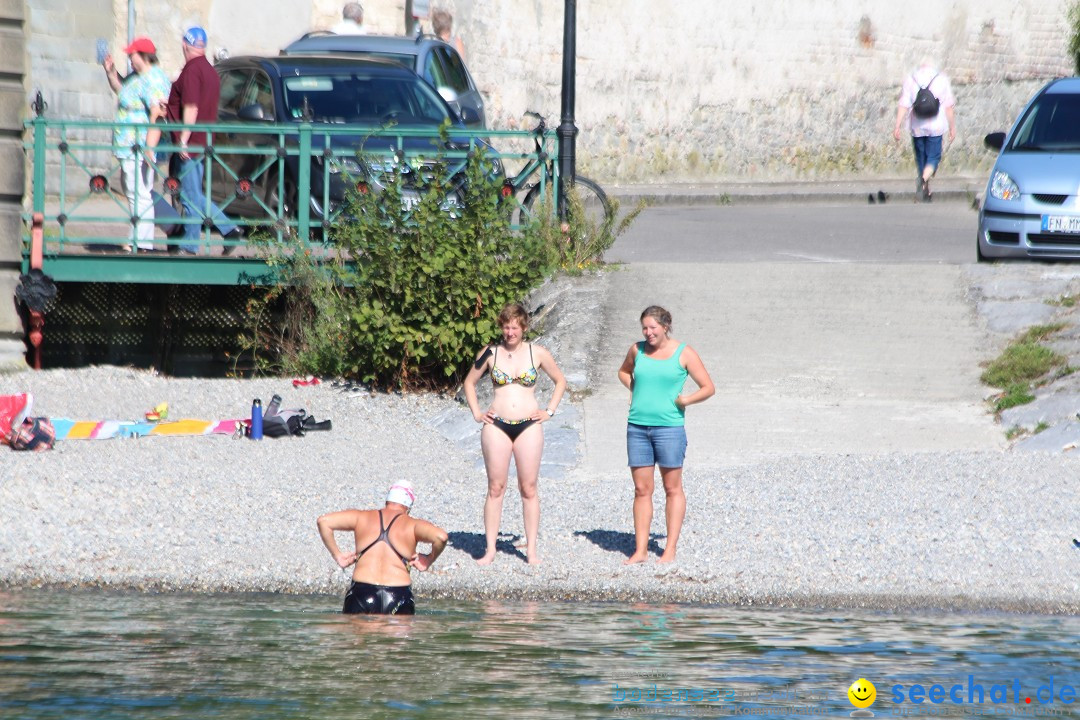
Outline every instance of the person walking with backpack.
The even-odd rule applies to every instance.
[[[948,132],[950,144],[956,137],[955,113],[955,100],[949,79],[946,74],[939,71],[929,59],[924,59],[917,69],[904,79],[900,93],[893,135],[896,140],[900,140],[902,127],[907,122],[911,134],[917,171],[916,201],[931,202],[930,180],[936,172],[941,160],[944,133]]]

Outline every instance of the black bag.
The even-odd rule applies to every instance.
[[[315,431],[327,431],[332,429],[331,420],[317,421],[303,409],[284,409],[280,407],[281,399],[280,395],[274,395],[265,409],[263,423],[263,436],[274,438],[292,436],[303,436],[306,432]]]
[[[929,89],[929,87],[937,76],[936,74],[925,87],[920,86],[912,105],[912,111],[915,116],[922,119],[927,119],[936,117],[940,108],[940,102]],[[912,79],[915,79],[913,74]]]

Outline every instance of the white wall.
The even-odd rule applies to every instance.
[[[891,133],[899,81],[925,55],[936,57],[955,82],[960,133],[956,144],[947,151],[943,172],[977,169],[991,161],[980,141],[986,132],[1005,127],[1026,99],[1047,79],[1073,71],[1066,55],[1066,0],[956,0],[928,5],[924,11],[890,0],[836,0],[814,3],[768,0],[740,3],[728,0],[577,0],[577,93],[578,157],[583,171],[605,182],[622,181],[814,178],[864,174],[892,175],[909,173],[909,146],[892,142]],[[444,0],[466,45],[470,69],[487,98],[489,118],[495,127],[519,127],[524,110],[539,110],[557,125],[560,109],[563,0]],[[212,51],[276,53],[283,44],[309,30],[327,28],[340,18],[341,1],[300,3],[271,0],[137,0],[139,31],[159,43],[164,67],[174,74],[180,70],[179,38],[185,26],[198,21],[207,27]],[[30,46],[34,79],[44,78],[65,98],[51,109],[67,116],[108,109],[108,87],[85,78],[65,84],[67,68],[81,59],[51,49],[57,41],[86,50],[91,60],[97,23],[87,11],[87,22],[64,23],[61,31],[33,22]],[[365,22],[377,32],[401,32],[404,0],[365,0]],[[56,2],[30,0],[32,15]],[[126,0],[111,0],[117,14],[126,7]],[[87,0],[94,9],[109,0]],[[126,29],[126,15],[114,24]],[[115,37],[117,53],[124,38]]]

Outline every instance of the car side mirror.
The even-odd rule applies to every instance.
[[[480,123],[481,119],[479,114],[472,106],[465,106],[460,108],[459,115],[464,123],[467,125],[474,125]]]
[[[1001,150],[1004,144],[1006,133],[1002,132],[994,132],[986,135],[984,139],[984,143],[987,148],[999,151]]]
[[[265,109],[260,104],[256,103],[245,106],[238,111],[237,115],[238,119],[246,121],[266,121],[270,119],[266,115]]]

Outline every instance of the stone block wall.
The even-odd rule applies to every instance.
[[[944,171],[981,171],[993,160],[981,145],[985,132],[1006,128],[1027,99],[1046,79],[1073,73],[1067,54],[1066,1],[959,0],[918,13],[908,5],[878,0],[805,3],[771,0],[742,4],[699,0],[663,4],[643,0],[595,0],[577,3],[577,94],[578,156],[583,171],[605,182],[806,179],[866,173],[908,174],[909,146],[891,138],[900,81],[925,55],[934,58],[953,79],[958,101],[959,138],[947,154]],[[489,114],[499,126],[515,126],[526,108],[557,118],[560,105],[562,3],[557,0],[455,0],[455,22],[469,50],[469,66],[488,97]]]
[[[959,137],[946,154],[943,172],[981,171],[993,160],[981,144],[984,133],[1006,127],[1032,93],[1047,79],[1073,72],[1066,54],[1068,0],[957,0],[921,11],[887,0],[838,0],[802,4],[781,0],[735,3],[700,0],[660,3],[650,0],[577,0],[577,148],[581,170],[604,182],[827,179],[855,174],[907,175],[910,147],[891,138],[898,84],[923,56],[932,56],[953,79],[958,102]],[[528,126],[524,111],[537,110],[559,124],[563,6],[562,0],[432,0],[455,14],[455,31],[466,43],[468,64],[487,101],[488,116],[496,128]],[[31,84],[45,88],[52,115],[111,118],[113,101],[93,56],[95,36],[107,36],[118,56],[126,38],[127,0],[86,0],[76,11],[45,0],[29,0]],[[157,41],[163,66],[173,76],[181,69],[179,38],[184,28],[198,22],[209,30],[211,53],[226,47],[230,53],[272,53],[305,31],[328,28],[340,18],[341,0],[318,0],[301,4],[269,0],[136,0],[136,31]],[[373,32],[400,33],[404,27],[404,0],[365,0],[365,22]]]
[[[14,291],[20,272],[21,250],[20,242],[21,232],[20,212],[25,181],[25,168],[22,149],[22,127],[26,95],[24,85],[26,49],[23,0],[0,0],[0,301],[0,370],[25,367],[22,326],[15,302]]]

